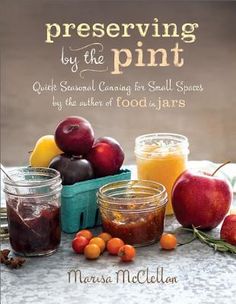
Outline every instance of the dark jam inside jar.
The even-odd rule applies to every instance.
[[[150,244],[155,242],[159,240],[163,232],[165,211],[165,208],[160,208],[155,210],[147,212],[132,213],[113,212],[109,212],[109,216],[104,215],[106,214],[101,210],[102,218],[102,222],[104,231],[108,232],[114,237],[118,237],[122,239],[125,243],[137,246],[142,246]]]
[[[7,210],[10,239],[11,246],[16,253],[22,255],[42,255],[49,254],[55,251],[59,245],[61,237],[60,226],[60,208],[58,202],[53,200],[49,202],[32,198],[19,198],[7,199]]]

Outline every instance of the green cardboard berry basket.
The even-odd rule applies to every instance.
[[[65,186],[64,185],[62,189],[61,204],[61,222],[62,230],[67,233],[74,233],[81,229],[94,227],[101,224],[101,221],[97,204],[97,192],[100,187],[108,183],[123,180],[129,180],[131,177],[131,171],[127,169],[122,169],[118,174],[89,180],[76,183],[76,184]]]

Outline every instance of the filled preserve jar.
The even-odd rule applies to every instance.
[[[60,214],[61,180],[59,172],[53,169],[43,168],[31,168],[25,167],[9,171],[9,175],[11,179],[4,178],[4,189],[6,201],[9,235],[11,246],[16,254],[27,256],[38,256],[51,254],[56,251],[60,243],[61,236],[60,223]]]
[[[155,133],[153,134],[148,134],[137,137],[135,143],[135,151],[137,167],[138,178],[144,180],[150,180],[155,181],[164,185],[168,194],[168,202],[166,210],[166,214],[170,216],[173,212],[171,201],[171,193],[174,183],[177,178],[187,167],[187,163],[189,151],[189,145],[187,137],[178,134],[166,133]]]
[[[98,194],[98,204],[102,221],[103,229],[114,237],[120,237],[125,243],[137,246],[146,246],[159,240],[163,232],[164,225],[165,209],[167,201],[167,194],[164,186],[155,182],[131,180],[132,181],[121,181],[113,183],[110,183],[100,188]]]

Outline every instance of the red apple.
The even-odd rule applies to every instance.
[[[55,140],[58,147],[64,152],[68,154],[75,155],[83,155],[87,153],[92,147],[94,140],[94,132],[90,123],[85,119],[81,117],[75,116],[70,116],[64,120],[59,123],[56,129],[55,134]]]
[[[190,227],[193,225],[201,229],[210,230],[217,226],[223,219],[229,210],[233,195],[230,184],[224,179],[201,172],[194,172],[187,170],[182,173],[175,183],[172,192],[172,203],[175,215],[180,224],[181,224],[185,227]]]
[[[100,177],[110,175],[112,175],[118,172],[123,163],[124,159],[124,154],[123,150],[118,142],[114,139],[110,137],[101,137],[96,140],[94,145],[93,147],[88,154],[86,158],[90,161],[94,169],[95,173],[96,176]]]
[[[220,234],[221,238],[222,239],[231,244],[236,246],[236,214],[230,214],[225,218],[221,228]]]

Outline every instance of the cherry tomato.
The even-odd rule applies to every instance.
[[[176,237],[172,234],[163,234],[160,240],[160,247],[161,245],[162,249],[169,250],[175,249],[177,245],[177,241]]]
[[[119,250],[124,244],[124,242],[119,238],[113,238],[109,240],[107,244],[107,248],[108,252],[112,255],[117,255],[119,251]]]
[[[87,259],[97,259],[99,256],[101,252],[101,251],[98,245],[94,244],[88,244],[85,248],[84,250],[84,254]]]
[[[89,242],[87,238],[86,240],[86,238],[82,236],[77,236],[79,237],[74,238],[72,242],[72,246],[73,250],[77,253],[83,253],[85,248],[88,244]]]
[[[106,244],[112,237],[109,233],[104,232],[100,234],[97,236],[101,238],[105,241]]]
[[[98,248],[99,246],[101,252],[103,252],[105,248],[106,244],[105,246],[105,242],[102,238],[98,237],[95,237],[91,239],[89,243],[90,244],[94,244],[98,245]]]
[[[136,252],[135,248],[133,246],[129,245],[126,245],[122,246],[119,250],[118,255],[121,259],[122,261],[127,262],[131,261],[135,258]]]
[[[79,231],[76,235],[76,238],[78,236],[82,236],[89,240],[91,240],[93,237],[93,233],[92,235],[91,231],[87,230],[83,230]]]

